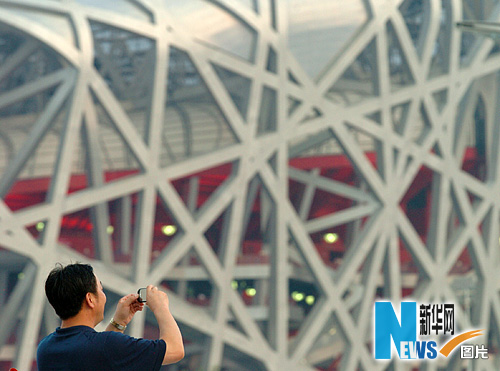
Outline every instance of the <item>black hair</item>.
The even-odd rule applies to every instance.
[[[97,284],[95,276],[91,265],[78,263],[68,265],[64,267],[60,264],[50,272],[45,283],[45,289],[46,295],[50,303],[55,310],[56,314],[63,320],[73,317],[78,314],[81,309],[87,293],[97,294]]]

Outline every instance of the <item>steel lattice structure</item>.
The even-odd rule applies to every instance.
[[[1,0],[0,5],[0,142],[2,174],[0,185],[1,302],[0,361],[24,371],[30,368],[38,340],[57,326],[57,320],[45,300],[43,286],[48,271],[59,261],[90,261],[105,286],[109,303],[149,282],[170,287],[171,308],[187,340],[187,361],[194,367],[210,370],[223,366],[227,369],[311,370],[317,367],[350,370],[408,369],[408,364],[376,364],[370,351],[373,301],[379,296],[398,302],[409,292],[418,302],[457,302],[457,328],[486,328],[491,360],[476,364],[482,369],[497,369],[500,328],[499,226],[500,218],[500,124],[498,120],[500,49],[492,40],[461,33],[453,24],[463,19],[499,20],[499,1],[380,0],[350,1],[348,10],[360,15],[349,27],[340,30],[338,13],[347,2],[313,0],[308,6],[325,10],[329,24],[300,22],[300,15],[316,14],[299,1],[257,0],[168,1],[154,0],[73,1]],[[343,233],[346,247],[336,265],[324,261],[313,239],[327,230]],[[305,169],[293,164],[312,156],[348,163],[355,175],[348,181],[328,176],[317,167]],[[431,205],[428,225],[420,226],[407,201],[421,178],[428,178]],[[44,197],[24,207],[13,206],[12,191],[20,182],[42,177],[48,182]],[[90,220],[88,249],[75,249],[63,231],[83,213]],[[200,172],[222,167],[230,170],[204,203],[199,203]],[[262,261],[250,264],[239,259],[250,225],[255,225]],[[305,310],[290,300],[291,281],[314,288],[317,300]],[[318,194],[345,201],[346,208],[311,218],[311,206]],[[175,237],[158,242],[153,231],[159,214],[178,225]],[[185,300],[190,279],[208,285],[210,297],[202,304]],[[155,319],[139,314],[129,328],[134,337],[153,331]],[[255,280],[257,295],[250,304],[235,284],[244,279]],[[464,160],[473,148],[477,167],[467,167]],[[461,367],[458,357],[452,357],[447,367]],[[300,191],[292,197],[291,184],[300,184]],[[429,362],[425,367],[434,370],[445,365]],[[178,181],[185,179],[185,192],[180,195]],[[303,24],[317,27],[309,35]],[[72,187],[74,179],[83,179],[80,186]],[[472,269],[462,269],[468,259]]]

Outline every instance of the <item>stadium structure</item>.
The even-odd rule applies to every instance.
[[[473,369],[498,370],[500,338],[500,149],[500,46],[495,39],[458,29],[457,21],[499,21],[500,1],[438,0],[0,0],[0,369],[36,370],[35,352],[38,341],[58,326],[58,320],[44,296],[44,279],[57,262],[87,262],[93,265],[108,294],[106,322],[118,298],[152,282],[168,291],[172,311],[185,338],[186,358],[167,370],[342,370]],[[478,342],[488,347],[489,360],[462,360],[459,353],[436,362],[380,363],[373,358],[373,308],[375,299],[397,303],[409,298],[425,303],[455,303],[455,330],[486,329]],[[149,312],[138,314],[126,332],[133,336],[157,337],[156,319]]]

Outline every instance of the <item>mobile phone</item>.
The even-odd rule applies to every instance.
[[[142,303],[146,303],[147,301],[147,292],[146,288],[139,288],[137,292],[139,296],[138,301],[138,302]]]

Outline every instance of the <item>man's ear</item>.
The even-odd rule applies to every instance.
[[[86,303],[89,307],[93,309],[95,306],[95,298],[89,291],[86,295],[85,299]]]

